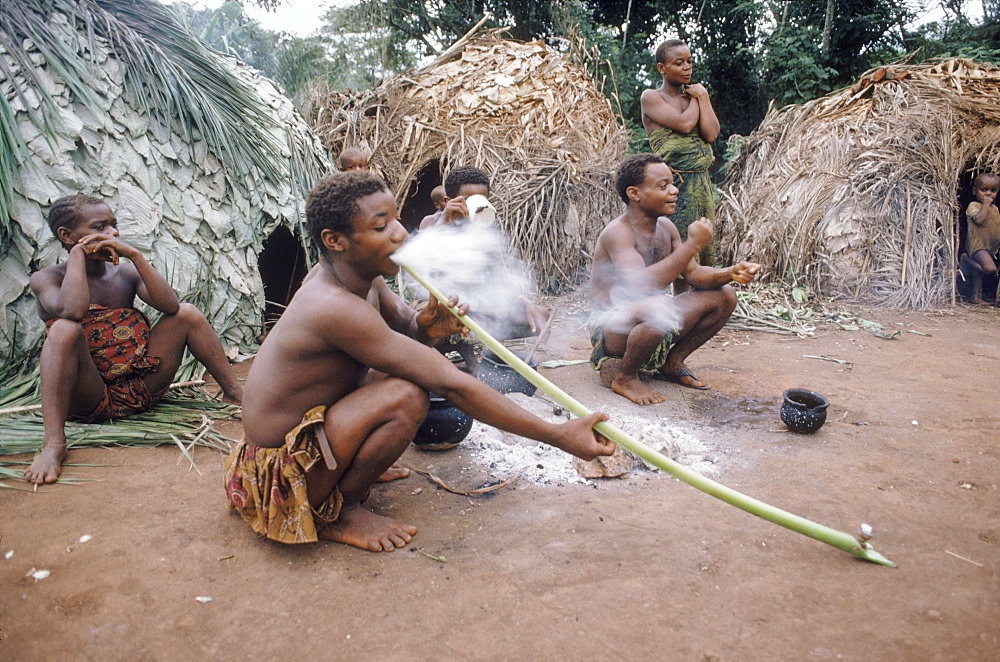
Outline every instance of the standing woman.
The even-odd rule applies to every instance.
[[[703,217],[714,220],[715,206],[709,170],[715,159],[710,143],[718,138],[720,126],[707,91],[703,85],[690,83],[693,63],[690,48],[681,40],[673,39],[662,42],[655,51],[657,69],[663,77],[661,88],[645,90],[641,96],[642,121],[652,150],[663,158],[674,172],[674,183],[679,189],[677,209],[671,220],[678,229],[682,239],[686,239],[688,225]],[[701,265],[711,266],[714,262],[714,244],[709,244],[696,258]]]

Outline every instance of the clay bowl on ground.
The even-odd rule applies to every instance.
[[[819,429],[825,422],[830,401],[824,396],[812,390],[801,388],[794,388],[784,391],[784,400],[780,412],[781,420],[793,431],[803,433],[812,433]]]
[[[425,450],[447,450],[455,447],[468,436],[474,420],[467,414],[456,407],[444,398],[435,394],[431,394],[429,407],[427,415],[414,437],[413,442],[418,448]]]
[[[485,350],[478,365],[473,373],[476,378],[502,393],[508,393],[519,392],[532,397],[538,388],[530,382],[490,350]],[[537,367],[537,362],[533,357],[529,364],[532,368]]]

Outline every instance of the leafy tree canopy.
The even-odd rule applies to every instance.
[[[575,56],[591,69],[606,93],[613,95],[635,137],[634,148],[643,147],[644,137],[639,120],[639,98],[643,89],[660,85],[652,53],[662,39],[677,37],[689,43],[696,58],[695,77],[709,88],[722,125],[722,136],[750,133],[760,122],[769,104],[800,103],[849,85],[864,71],[915,52],[917,58],[957,55],[995,61],[1000,53],[1000,0],[770,0],[424,0],[358,0],[330,8],[324,15],[319,37],[305,39],[271,33],[236,10],[240,4],[233,0],[215,12],[188,12],[189,21],[214,47],[233,53],[282,82],[293,97],[311,80],[322,77],[333,88],[359,89],[377,84],[382,77],[402,71],[438,54],[489,13],[488,27],[507,27],[512,38],[522,40],[540,39]],[[919,28],[910,27],[920,12],[936,8],[943,18]],[[276,0],[249,0],[258,5],[293,12]]]

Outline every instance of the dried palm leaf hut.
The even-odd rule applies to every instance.
[[[493,33],[455,46],[430,65],[389,80],[376,89],[356,95],[316,93],[309,121],[334,155],[349,146],[363,146],[371,152],[371,161],[395,190],[405,224],[412,229],[424,215],[433,211],[428,194],[455,166],[472,165],[488,172],[500,223],[526,261],[533,266],[541,287],[554,288],[578,281],[600,229],[618,213],[621,205],[613,189],[614,172],[627,147],[627,135],[610,104],[584,70],[540,42],[520,43],[503,40]]]
[[[280,227],[286,244],[308,245],[304,225],[304,191],[329,167],[322,145],[273,82],[206,47],[182,28],[171,11],[155,0],[0,0],[0,231],[0,355],[8,357],[34,345],[44,331],[28,289],[29,273],[66,257],[45,223],[49,204],[63,195],[81,193],[103,197],[117,214],[122,238],[143,252],[179,293],[202,307],[233,355],[242,347],[252,347],[259,332],[265,297],[257,264],[267,239]]]
[[[723,198],[717,217],[723,259],[751,259],[765,264],[771,278],[798,278],[825,296],[841,295],[856,301],[914,308],[938,305],[954,301],[957,258],[964,239],[964,209],[974,174],[1000,166],[1000,68],[958,58],[936,63],[882,68],[868,72],[852,87],[828,97],[770,112],[757,130],[746,139],[722,188]]]

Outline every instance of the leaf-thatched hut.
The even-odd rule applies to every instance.
[[[627,134],[610,105],[584,70],[541,42],[521,43],[503,40],[494,33],[455,45],[432,64],[389,80],[376,89],[356,95],[321,94],[314,98],[309,120],[333,154],[348,146],[365,146],[371,153],[371,161],[396,191],[405,224],[411,229],[432,210],[428,194],[454,167],[471,164],[488,172],[501,225],[546,288],[575,282],[586,263],[598,231],[621,207],[613,188],[614,172],[627,147]]]
[[[921,307],[954,301],[957,258],[964,239],[964,211],[973,174],[1000,166],[1000,68],[959,58],[932,64],[887,67],[867,72],[857,84],[832,96],[770,112],[760,127],[745,140],[726,180],[717,220],[723,256],[762,262],[776,278],[799,278],[824,295],[840,294],[854,300],[904,307]]]
[[[29,273],[66,257],[46,225],[47,208],[54,199],[74,192],[104,197],[118,216],[122,238],[143,251],[179,292],[200,305],[233,352],[256,341],[265,303],[258,260],[275,228],[285,228],[271,241],[291,247],[292,256],[278,256],[278,271],[290,269],[296,252],[304,262],[304,191],[329,167],[321,143],[274,84],[247,68],[211,50],[185,32],[170,10],[154,0],[0,0],[4,18],[0,25],[0,269],[0,354],[7,356],[34,344],[43,331],[27,286]]]

